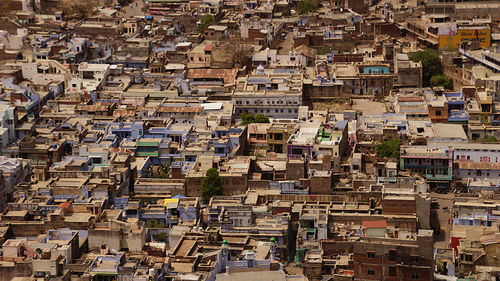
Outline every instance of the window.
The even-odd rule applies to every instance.
[[[389,276],[395,276],[397,275],[397,271],[396,267],[389,267],[389,268],[388,272]]]
[[[419,280],[419,274],[417,273],[412,273],[411,275],[411,279],[414,280]]]
[[[375,253],[373,252],[367,252],[367,257],[370,259],[374,259],[375,257]]]
[[[415,255],[412,255],[411,257],[411,261],[416,263],[420,262],[420,257]]]
[[[441,110],[436,110],[436,116],[441,116]]]
[[[371,268],[370,267],[367,271],[367,274],[372,276],[375,275],[375,270]]]
[[[396,261],[396,250],[392,249],[393,250],[389,250],[388,257],[390,261]]]
[[[465,261],[473,262],[472,261],[472,255],[465,255]]]

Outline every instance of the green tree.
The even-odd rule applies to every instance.
[[[312,12],[313,12],[317,10],[318,9],[318,5],[316,1],[314,0],[304,0],[298,3],[297,11],[299,15],[309,14],[307,13]]]
[[[333,50],[332,49],[327,47],[324,47],[322,48],[317,51],[317,55],[325,55],[331,53]]]
[[[486,137],[484,140],[484,142],[490,143],[494,143],[498,141],[496,138],[497,137],[491,136],[490,137]]]
[[[157,172],[155,177],[160,178],[168,178],[169,176],[170,171],[170,167],[164,164],[162,164],[158,167]]]
[[[426,49],[426,50],[414,52],[409,54],[409,59],[416,62],[421,62],[423,70],[423,86],[431,86],[431,77],[442,74],[441,62],[439,57],[439,53],[435,50],[431,49]]]
[[[263,114],[261,113],[260,113],[255,116],[255,123],[269,123],[269,118]]]
[[[269,123],[269,118],[263,114],[260,113],[255,116],[251,114],[247,114],[243,113],[241,115],[242,119],[242,123],[243,125],[247,125],[253,123]]]
[[[164,242],[165,242],[165,239],[166,233],[162,232],[163,233],[160,233],[153,235],[155,241]]]
[[[380,157],[389,158],[399,158],[400,154],[400,146],[402,142],[401,139],[397,138],[393,138],[387,141],[383,141],[375,147],[378,154]]]
[[[153,178],[155,174],[152,164],[145,172],[144,177],[149,178]]]
[[[440,86],[445,88],[446,89],[452,90],[453,88],[453,83],[451,79],[448,76],[440,74],[441,75],[435,75],[431,77],[430,81],[430,85],[433,86]]]
[[[250,123],[255,123],[255,117],[251,114],[242,113],[241,115],[242,119],[242,124],[245,125],[252,124]]]
[[[214,17],[211,15],[206,15],[205,17],[200,20],[199,28],[199,32],[202,34],[203,34],[206,28],[210,25],[215,23]]]
[[[494,136],[490,136],[488,137],[487,137],[483,139],[477,139],[473,140],[476,142],[485,143],[495,143],[499,141]]]
[[[207,171],[205,179],[204,177],[202,181],[202,186],[201,193],[202,201],[204,204],[208,204],[211,198],[218,195],[222,195],[223,193],[223,188],[220,176],[219,177],[219,172],[216,168],[211,168]]]

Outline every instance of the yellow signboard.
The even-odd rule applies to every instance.
[[[478,47],[483,48],[490,47],[491,41],[490,42],[491,36],[491,31],[488,29],[476,29],[474,30],[469,29],[465,30],[458,30],[456,35],[448,35],[450,36],[444,35],[439,37],[439,49],[458,49],[460,43],[465,41],[474,42],[478,42]]]
[[[163,207],[167,207],[168,205],[168,204],[172,203],[176,203],[180,200],[179,199],[169,198],[168,199],[164,199],[163,206]]]

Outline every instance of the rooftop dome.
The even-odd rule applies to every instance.
[[[261,65],[260,64],[257,68],[257,74],[264,74],[264,72],[265,68]]]

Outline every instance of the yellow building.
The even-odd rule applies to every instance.
[[[488,25],[483,25],[479,26],[460,26],[457,31],[449,35],[439,35],[439,49],[458,49],[460,43],[465,41],[474,42],[478,42],[478,47],[483,48],[490,47],[491,41],[491,31]]]

